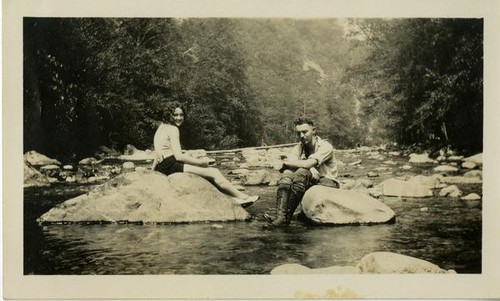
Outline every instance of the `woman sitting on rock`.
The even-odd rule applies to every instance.
[[[250,196],[238,190],[227,180],[217,168],[209,167],[209,158],[195,158],[186,154],[181,151],[179,128],[178,127],[183,123],[184,119],[185,110],[179,102],[169,102],[166,107],[167,119],[159,125],[154,137],[154,145],[156,156],[153,166],[153,170],[158,171],[166,175],[178,172],[182,172],[191,173],[202,177],[208,180],[212,183],[221,191],[231,195],[236,202],[243,206],[248,206],[258,200],[259,196]]]

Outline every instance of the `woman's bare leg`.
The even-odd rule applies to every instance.
[[[249,196],[246,194],[241,192],[225,178],[222,174],[217,168],[209,167],[201,167],[195,166],[188,164],[184,164],[184,172],[186,172],[198,175],[204,178],[213,182],[218,189],[234,197],[241,199],[247,199]]]

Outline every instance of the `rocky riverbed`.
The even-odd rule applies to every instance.
[[[342,189],[359,191],[375,197],[386,196],[413,197],[430,197],[434,195],[466,199],[481,199],[482,167],[482,153],[467,158],[443,152],[437,159],[430,159],[426,153],[419,154],[396,151],[388,151],[382,148],[361,147],[357,149],[345,150],[338,150],[335,154],[339,166]],[[25,153],[25,187],[49,185],[53,183],[69,183],[86,184],[103,183],[122,173],[150,169],[154,156],[153,152],[134,149],[130,154],[107,156],[102,154],[100,159],[92,157],[81,159],[77,165],[64,164],[33,151]],[[215,166],[222,170],[242,191],[245,186],[276,185],[280,174],[271,168],[275,162],[286,157],[291,148],[287,147],[261,149],[251,148],[232,151],[207,152],[203,150],[188,151],[195,157],[209,157]],[[478,191],[468,191],[473,183]]]
[[[43,156],[32,152],[26,154],[25,179],[25,242],[26,248],[25,273],[71,274],[132,273],[221,273],[268,273],[275,268],[287,264],[298,264],[311,269],[306,273],[315,273],[317,269],[332,267],[355,267],[364,256],[379,251],[398,253],[429,261],[446,270],[455,270],[460,273],[480,271],[481,231],[482,160],[480,154],[467,158],[443,152],[439,158],[431,159],[426,155],[378,148],[363,148],[336,151],[343,189],[363,194],[379,201],[395,211],[398,220],[393,225],[364,227],[312,227],[301,220],[294,220],[289,230],[272,232],[262,230],[262,213],[273,207],[276,181],[279,176],[272,168],[273,162],[286,156],[289,147],[265,149],[246,149],[227,152],[215,152],[193,151],[194,156],[207,156],[242,190],[261,195],[261,200],[247,210],[253,222],[197,224],[178,226],[164,226],[170,229],[144,226],[120,226],[124,228],[73,225],[69,226],[39,226],[34,222],[40,215],[68,199],[86,193],[119,176],[132,172],[147,171],[151,164],[151,153],[147,151],[86,159],[70,166],[46,157],[42,165],[32,158]],[[214,252],[211,257],[199,250],[188,251],[179,245],[171,245],[173,239],[206,246]],[[146,237],[161,235],[159,241],[142,240],[144,257],[129,247],[138,241],[131,238],[130,233]],[[170,251],[163,250],[160,257],[169,256],[171,263],[159,262],[150,254],[158,247],[169,247]],[[195,266],[182,266],[182,258],[191,260]],[[86,241],[84,249],[75,245],[74,241]],[[127,266],[117,265],[119,258],[125,258]],[[223,260],[220,266],[213,266],[211,260]],[[208,243],[211,235],[222,239]],[[229,255],[229,250],[241,254],[237,257]],[[112,236],[117,249],[108,243]],[[81,260],[76,254],[85,254]]]

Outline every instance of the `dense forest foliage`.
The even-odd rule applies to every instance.
[[[368,55],[362,63],[357,65],[353,64],[350,69],[350,79],[357,82],[363,105],[363,116],[368,118],[367,122],[376,122],[372,129],[390,129],[389,139],[405,144],[422,143],[435,148],[448,144],[460,150],[471,151],[482,150],[483,126],[483,21],[478,19],[403,19],[386,21],[376,20],[353,21],[354,27],[359,30],[353,34],[361,34],[366,37],[365,41],[359,43],[358,47],[368,50]]]
[[[351,147],[357,144],[375,144],[391,142],[432,146],[446,145],[472,151],[482,150],[483,58],[483,23],[481,19],[355,19],[348,22],[332,19],[305,20],[293,19],[235,19],[43,18],[24,18],[24,151],[34,149],[55,157],[79,157],[92,154],[101,144],[121,151],[127,143],[142,149],[151,148],[154,132],[164,115],[162,103],[174,100],[182,102],[187,108],[187,119],[182,128],[185,148],[220,149],[294,142],[293,119],[304,114],[317,120],[319,134],[339,148]]]

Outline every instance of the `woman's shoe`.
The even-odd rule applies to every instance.
[[[243,208],[248,207],[252,205],[259,199],[259,196],[255,195],[253,196],[249,196],[249,197],[245,199],[233,198],[237,203],[243,207]]]

